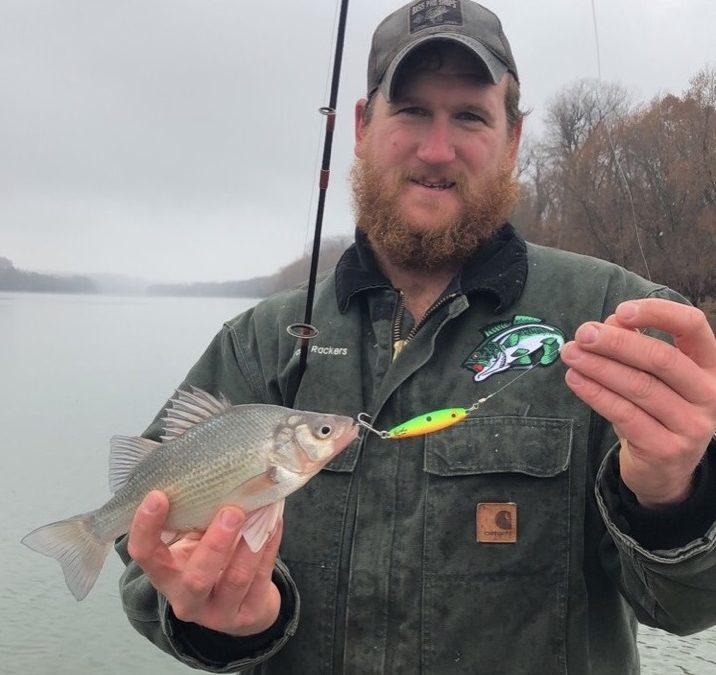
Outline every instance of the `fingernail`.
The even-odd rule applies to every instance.
[[[617,315],[621,318],[628,320],[633,319],[637,315],[638,311],[638,306],[634,303],[630,302],[626,302],[619,305],[616,310]]]
[[[584,384],[584,380],[583,376],[576,371],[569,369],[565,376],[567,383],[574,386],[580,386]]]
[[[159,510],[160,506],[160,500],[155,494],[151,494],[144,500],[144,509],[146,513],[153,514]]]
[[[583,344],[589,344],[594,342],[598,339],[599,331],[595,326],[591,324],[586,324],[581,326],[580,326],[575,335],[578,341]]]
[[[577,361],[583,355],[579,348],[572,342],[564,344],[560,351],[560,354],[563,360],[571,362]]]
[[[236,528],[240,520],[239,515],[235,510],[231,509],[227,509],[222,512],[221,517],[221,522],[224,527],[228,529],[232,529]]]

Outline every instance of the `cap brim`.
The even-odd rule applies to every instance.
[[[465,48],[482,62],[493,84],[497,84],[508,71],[508,67],[480,42],[455,33],[432,33],[412,42],[398,53],[392,60],[378,86],[381,92],[387,101],[391,101],[394,91],[394,78],[403,60],[414,50],[427,42],[436,41],[443,41],[455,43]]]

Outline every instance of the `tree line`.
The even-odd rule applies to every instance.
[[[262,298],[283,290],[295,287],[307,282],[310,272],[311,254],[306,254],[271,274],[238,281],[190,283],[186,284],[154,284],[147,287],[148,295],[207,296]],[[317,269],[319,273],[323,273],[336,264],[345,250],[351,244],[352,238],[341,236],[335,236],[323,240]]]
[[[5,257],[0,257],[0,291],[15,292],[73,293],[97,293],[96,285],[90,278],[76,275],[68,276],[61,276],[45,274],[17,269],[11,260]]]
[[[518,167],[523,194],[512,219],[531,241],[607,259],[680,291],[698,306],[716,293],[716,69],[707,66],[690,80],[689,88],[680,96],[667,94],[656,97],[647,104],[634,105],[623,86],[591,80],[579,80],[560,91],[549,103],[543,136],[540,140],[525,139]]]

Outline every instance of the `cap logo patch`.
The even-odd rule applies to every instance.
[[[475,382],[483,381],[500,372],[512,369],[525,369],[535,365],[548,366],[558,360],[560,350],[566,340],[561,330],[544,322],[542,319],[524,315],[515,315],[512,320],[493,324],[481,329],[483,340],[461,365],[473,373]]]
[[[422,0],[413,4],[410,8],[410,32],[414,33],[424,29],[442,25],[463,26],[462,14],[459,0]]]

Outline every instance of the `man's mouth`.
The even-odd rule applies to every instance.
[[[454,182],[438,182],[426,181],[418,179],[410,179],[411,182],[415,184],[429,189],[440,190],[446,190],[452,188],[457,184]]]

